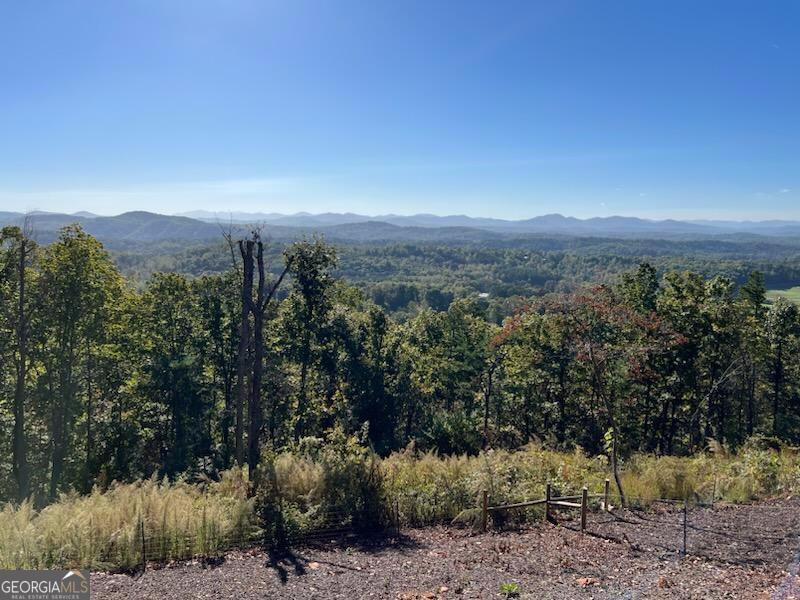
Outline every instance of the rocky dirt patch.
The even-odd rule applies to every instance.
[[[691,510],[688,516],[688,556],[680,555],[683,535],[681,511],[675,506],[664,506],[648,512],[630,510],[591,514],[587,535],[576,531],[575,522],[566,517],[559,526],[543,525],[517,530],[475,535],[468,531],[441,527],[404,531],[400,538],[358,542],[354,539],[325,540],[297,548],[293,553],[278,557],[259,550],[231,552],[215,564],[190,561],[149,569],[144,575],[92,574],[93,597],[101,599],[249,598],[384,598],[408,600],[443,598],[501,598],[500,587],[503,583],[517,584],[521,598],[563,599],[648,598],[797,598],[789,567],[796,561],[800,528],[800,503],[791,499],[755,505]]]

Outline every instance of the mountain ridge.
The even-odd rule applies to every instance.
[[[665,219],[659,220],[619,215],[582,219],[553,213],[517,220],[482,217],[471,217],[463,214],[441,215],[422,213],[410,215],[384,214],[372,216],[354,213],[316,213],[300,212],[292,214],[274,213],[215,213],[208,211],[191,211],[180,215],[207,221],[222,222],[262,222],[266,224],[293,226],[316,226],[379,221],[402,226],[437,227],[472,227],[482,229],[518,231],[542,233],[552,232],[582,234],[591,233],[633,233],[637,231],[690,234],[719,234],[740,232],[759,233],[766,235],[800,235],[800,221],[788,220],[741,221],[723,220],[693,220]]]
[[[518,220],[510,220],[452,215],[440,216],[431,214],[366,216],[353,213],[297,213],[290,215],[275,213],[230,213],[227,219],[220,213],[197,211],[187,214],[167,215],[145,211],[132,211],[113,216],[102,216],[84,212],[69,214],[38,212],[34,213],[0,212],[0,225],[19,224],[25,221],[45,240],[53,239],[60,228],[71,223],[79,223],[88,232],[105,242],[112,241],[208,240],[220,237],[226,229],[245,234],[254,227],[263,227],[267,235],[276,239],[291,239],[317,233],[338,241],[370,242],[375,241],[476,241],[529,236],[616,237],[651,239],[666,239],[678,237],[714,237],[730,235],[742,235],[768,237],[800,237],[800,222],[787,220],[751,221],[682,221],[673,219],[653,220],[624,216],[596,217],[581,219],[554,213]]]

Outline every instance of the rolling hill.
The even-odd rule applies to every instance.
[[[233,213],[228,216],[200,211],[184,215],[165,215],[142,211],[133,211],[114,216],[100,216],[84,212],[72,214],[0,212],[0,225],[21,223],[26,219],[40,241],[47,242],[55,238],[60,228],[71,223],[79,223],[88,232],[106,243],[175,241],[188,240],[197,241],[219,239],[226,229],[242,235],[258,225],[271,239],[288,240],[319,233],[332,241],[364,243],[410,241],[470,242],[512,240],[534,236],[621,238],[650,240],[663,239],[687,239],[766,238],[792,238],[800,236],[800,222],[788,221],[745,222],[715,221],[690,222],[673,220],[656,221],[622,216],[579,219],[558,214],[545,215],[518,221],[470,217],[462,215],[442,216],[423,214],[409,216],[387,215],[372,217],[350,213],[338,213],[281,215],[276,213]]]

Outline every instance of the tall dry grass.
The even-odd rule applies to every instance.
[[[606,478],[611,479],[611,502],[619,504],[618,492],[605,456],[589,457],[579,449],[569,453],[553,451],[538,445],[530,445],[519,451],[490,451],[477,456],[439,456],[433,453],[418,455],[408,452],[395,453],[382,463],[388,497],[397,501],[403,521],[414,526],[447,521],[477,506],[481,490],[487,490],[492,506],[544,498],[546,483],[551,483],[554,495],[577,495],[585,484],[591,494],[602,494]],[[782,493],[800,493],[800,452],[788,447],[774,448],[755,437],[736,454],[729,453],[720,445],[712,441],[707,452],[688,457],[661,456],[638,454],[622,461],[620,478],[628,503],[645,507],[658,499],[687,499],[703,502],[723,501],[739,503]]]
[[[704,502],[721,501],[740,503],[783,493],[795,493],[800,491],[800,455],[796,449],[784,446],[779,448],[765,447],[761,440],[755,438],[735,454],[729,453],[720,445],[712,441],[708,452],[689,457],[635,455],[625,463],[622,477],[623,487],[632,502],[646,505],[658,498],[687,499]]]
[[[260,535],[273,535],[276,523],[299,534],[334,524],[371,525],[398,508],[402,524],[414,526],[445,522],[477,506],[480,492],[487,489],[492,505],[542,498],[548,481],[556,494],[574,494],[587,484],[591,493],[601,493],[610,469],[606,457],[590,457],[579,450],[570,453],[556,452],[534,444],[517,451],[494,450],[475,456],[440,456],[434,453],[398,452],[381,461],[349,438],[302,451],[270,456],[272,491],[249,500],[247,475],[238,469],[224,473],[220,481],[199,485],[152,480],[116,485],[83,497],[69,493],[38,512],[28,503],[5,506],[0,513],[0,568],[40,568],[79,566],[93,568],[131,568],[141,563],[141,523],[145,529],[146,556],[151,560],[170,560],[217,553]],[[776,449],[755,440],[733,455],[714,443],[707,452],[691,457],[661,457],[637,454],[622,462],[621,478],[629,503],[643,505],[664,498],[743,502],[776,494],[800,492],[800,454],[793,448]],[[373,476],[379,480],[364,485]]]
[[[387,496],[397,500],[402,520],[409,524],[418,525],[451,520],[465,509],[476,506],[477,499],[482,490],[487,490],[492,504],[503,504],[544,497],[547,482],[552,483],[555,494],[568,493],[588,485],[593,492],[601,492],[607,472],[607,460],[603,457],[590,458],[579,450],[569,453],[557,452],[533,445],[517,451],[493,450],[477,456],[440,456],[432,451],[418,456],[410,452],[396,453],[384,460],[382,465],[386,482]]]
[[[144,552],[150,560],[165,560],[212,554],[240,541],[250,539],[258,533],[251,502],[247,497],[247,483],[241,472],[235,470],[225,473],[221,481],[203,486],[150,479],[131,484],[115,484],[103,492],[96,490],[88,495],[67,494],[38,512],[27,502],[15,507],[8,503],[0,512],[0,568],[26,568],[81,567],[94,569],[111,568],[128,569],[142,563],[142,527],[144,531]]]

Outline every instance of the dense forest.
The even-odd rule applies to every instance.
[[[709,438],[734,448],[756,433],[796,443],[800,440],[800,322],[797,306],[782,299],[767,304],[765,278],[798,280],[794,260],[763,262],[764,269],[744,272],[759,261],[729,258],[728,268],[702,256],[691,271],[669,252],[644,263],[637,253],[617,253],[613,263],[603,253],[511,247],[387,245],[334,248],[316,237],[282,245],[263,242],[258,232],[227,244],[176,249],[166,261],[151,253],[146,269],[130,250],[109,250],[78,226],[66,226],[52,244],[39,245],[20,227],[3,228],[0,256],[0,498],[45,501],[66,490],[89,491],[93,485],[164,474],[170,477],[211,476],[238,463],[256,468],[264,450],[289,448],[334,432],[359,433],[381,455],[406,447],[470,454],[489,448],[515,448],[537,439],[555,448],[583,447],[589,453],[607,452],[614,460],[636,451],[684,455],[705,447]]]
[[[338,260],[332,274],[357,287],[368,298],[402,321],[423,308],[445,310],[456,297],[478,299],[486,305],[487,317],[498,323],[519,307],[519,300],[554,292],[571,292],[586,284],[617,283],[622,274],[644,261],[654,266],[660,277],[669,272],[689,270],[708,278],[722,274],[740,287],[754,270],[763,272],[768,288],[788,288],[800,283],[800,251],[795,240],[769,241],[762,238],[742,236],[737,241],[717,239],[683,240],[583,238],[550,236],[523,238],[498,244],[463,239],[449,243],[413,242],[354,243],[350,241],[336,241]],[[231,256],[221,241],[167,242],[149,243],[109,240],[106,245],[122,273],[135,285],[143,287],[154,272],[174,272],[194,276],[222,273],[231,268]],[[265,252],[268,264],[278,274],[283,249],[287,243],[265,236]]]

